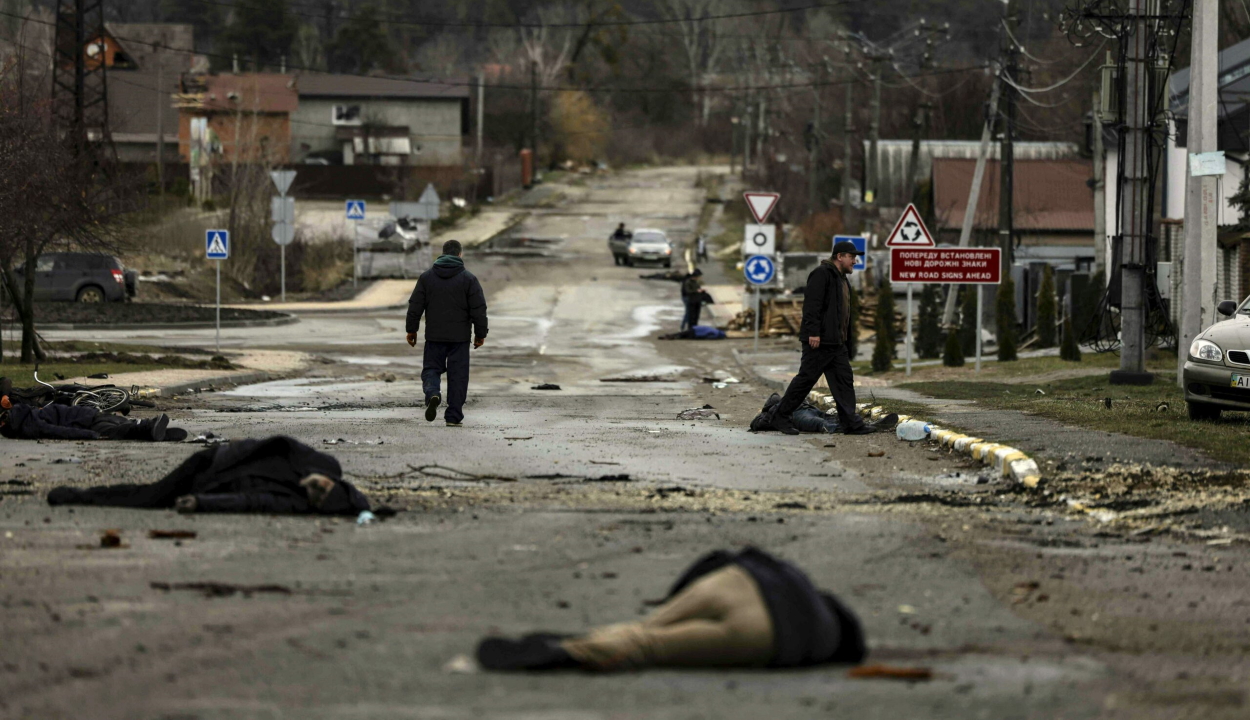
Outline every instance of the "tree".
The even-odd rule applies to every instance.
[[[205,2],[191,2],[187,0],[161,0],[160,5],[162,20],[167,23],[178,23],[193,25],[197,48],[206,48],[211,46],[210,38],[221,27],[222,17],[222,5]]]
[[[232,20],[222,36],[227,51],[238,55],[242,59],[250,59],[253,70],[258,72],[268,67],[277,67],[283,58],[290,55],[291,48],[298,32],[298,21],[287,5],[286,0],[238,0],[235,5]]]
[[[962,352],[964,356],[974,355],[976,351],[977,317],[977,293],[983,292],[979,285],[964,285],[961,291],[960,323],[958,329],[958,334]]]
[[[878,301],[876,318],[879,336],[882,326],[885,330],[885,339],[890,349],[890,356],[893,360],[897,355],[897,333],[894,320],[895,311],[894,296],[892,286],[889,280],[885,278],[878,290]]]
[[[1017,325],[1014,283],[1008,275],[999,286],[996,301],[996,314],[998,349],[998,361],[1017,361]]]
[[[399,73],[404,71],[404,63],[392,45],[379,16],[377,7],[372,3],[366,3],[357,9],[346,23],[340,27],[332,42],[327,45],[326,52],[329,69],[333,72],[361,74],[377,70]]]
[[[716,75],[726,43],[721,33],[725,22],[707,21],[708,15],[719,15],[734,11],[736,6],[721,0],[656,0],[657,9],[664,18],[673,21],[684,52],[687,76],[693,105],[699,108],[698,121],[700,126],[706,126],[710,115],[710,96],[703,88]]]
[[[1043,271],[1043,275],[1037,300],[1037,318],[1036,331],[1038,348],[1047,348],[1054,347],[1056,343],[1056,308],[1057,304],[1053,268],[1049,265],[1045,265]]]
[[[1063,325],[1063,334],[1060,352],[1060,356],[1062,360],[1074,362],[1080,362],[1082,357],[1073,327],[1071,316],[1069,315],[1065,317]]]
[[[550,116],[553,146],[553,163],[568,160],[582,163],[603,158],[611,126],[609,117],[595,102],[589,93],[566,91],[557,94],[551,106]]]
[[[962,367],[965,363],[965,359],[958,333],[953,330],[947,334],[943,356],[943,365],[950,367]]]
[[[936,290],[933,285],[927,284],[922,288],[919,310],[919,324],[917,350],[919,358],[938,358],[942,351],[942,334],[940,324],[940,312],[937,301]]]

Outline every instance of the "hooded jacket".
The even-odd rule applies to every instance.
[[[54,439],[87,440],[98,439],[101,435],[90,429],[99,412],[96,408],[85,406],[73,406],[53,404],[38,408],[16,402],[8,412],[7,420],[0,425],[0,434],[6,437],[16,439]]]
[[[420,276],[410,298],[406,321],[406,333],[417,333],[423,314],[426,319],[425,340],[433,342],[469,342],[473,336],[480,339],[485,338],[488,332],[486,303],[481,285],[474,275],[465,269],[463,260],[458,256],[444,255],[438,258],[432,267]]]
[[[850,289],[844,274],[835,267],[831,260],[825,259],[809,275],[806,286],[799,340],[806,346],[809,337],[819,337],[822,347],[833,347],[846,344],[847,339],[843,329],[844,288]],[[849,317],[849,311],[846,307],[845,311]]]

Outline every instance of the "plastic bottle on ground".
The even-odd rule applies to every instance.
[[[922,421],[911,420],[907,422],[899,424],[896,429],[896,434],[899,439],[909,441],[918,441],[926,439],[931,431],[930,426]]]

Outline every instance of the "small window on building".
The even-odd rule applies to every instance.
[[[361,115],[361,109],[359,105],[333,105],[332,122],[334,125],[345,126],[358,126],[362,124]]]

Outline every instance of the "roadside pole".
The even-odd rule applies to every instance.
[[[273,239],[280,247],[280,277],[281,301],[286,302],[286,275],[285,248],[294,238],[294,199],[286,197],[296,175],[296,171],[288,170],[276,170],[269,173],[279,195],[272,199],[272,217],[273,225],[271,233]]]
[[[906,301],[907,305],[906,312],[906,339],[905,343],[906,347],[906,364],[905,375],[910,377],[912,370],[913,324],[912,311],[913,289],[913,283],[908,283]]]
[[[973,285],[977,294],[977,316],[975,345],[976,349],[975,370],[978,374],[981,370],[982,358],[982,335],[983,313],[983,287],[980,285]]]
[[[206,252],[207,259],[215,261],[216,289],[215,338],[215,351],[220,354],[220,326],[221,304],[221,263],[229,257],[229,230],[210,229],[205,232]]]
[[[755,302],[754,327],[753,352],[758,352],[758,346],[761,304],[761,292],[760,287],[756,284],[755,291]]]
[[[345,214],[346,220],[352,223],[352,236],[351,241],[353,256],[353,288],[357,288],[359,274],[358,255],[359,222],[365,219],[367,204],[364,200],[347,200],[345,204]]]
[[[755,294],[754,332],[753,351],[758,351],[758,345],[761,309],[762,309],[761,286],[770,282],[776,277],[776,267],[771,258],[765,255],[760,254],[748,257],[743,266],[745,279],[754,286]]]

